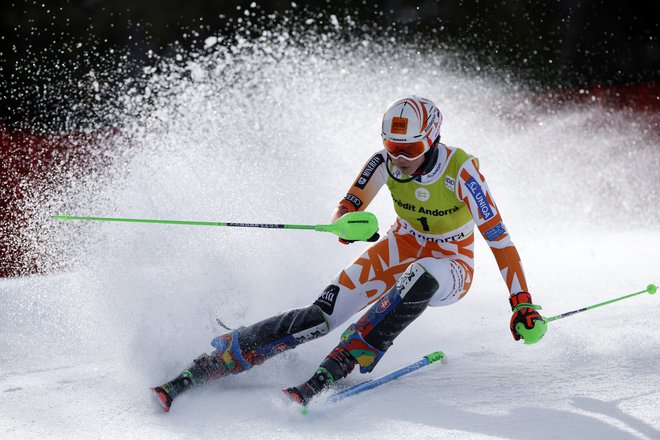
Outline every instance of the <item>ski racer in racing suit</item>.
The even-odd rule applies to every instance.
[[[282,390],[293,400],[304,405],[326,387],[349,374],[357,364],[363,373],[371,372],[397,336],[429,306],[448,306],[466,295],[472,282],[474,270],[474,231],[475,224],[492,250],[510,295],[509,300],[513,313],[509,324],[515,341],[523,337],[517,329],[534,329],[537,323],[543,321],[531,299],[519,255],[512,241],[484,177],[480,172],[478,160],[461,149],[440,143],[441,112],[431,100],[410,95],[391,104],[384,115],[382,135],[385,147],[370,158],[332,214],[332,222],[349,212],[364,210],[385,184],[390,191],[398,218],[382,239],[376,234],[368,241],[376,241],[359,257],[336,276],[311,306],[288,311],[249,326],[237,329],[213,339],[214,351],[200,356],[174,380],[153,389],[163,408],[168,411],[175,396],[189,388],[229,374],[237,374],[263,362],[274,355],[321,336],[342,325],[358,311],[372,305],[363,316],[344,331],[337,346],[331,351],[308,382]],[[543,336],[544,328],[534,339],[525,342],[535,342]]]

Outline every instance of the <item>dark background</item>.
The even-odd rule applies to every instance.
[[[342,18],[349,14],[359,25],[373,26],[369,32],[395,33],[425,42],[459,49],[482,59],[488,65],[512,70],[540,87],[556,89],[658,82],[660,67],[657,14],[651,12],[653,2],[590,0],[498,0],[464,1],[460,0],[410,1],[403,0],[367,1],[301,1],[293,8],[291,1],[264,0],[254,1],[169,0],[155,1],[119,0],[23,0],[1,2],[0,74],[3,82],[0,91],[0,123],[25,129],[66,130],[65,124],[57,118],[72,101],[89,98],[77,95],[73,86],[69,93],[61,93],[62,85],[89,79],[91,70],[106,83],[118,82],[139,72],[139,67],[154,57],[171,55],[176,47],[193,48],[201,45],[206,36],[233,33],[246,9],[258,16],[275,12],[317,16],[320,11]],[[360,32],[360,27],[345,32]]]

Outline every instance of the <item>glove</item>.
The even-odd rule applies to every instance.
[[[509,300],[513,314],[510,321],[510,329],[514,339],[517,341],[523,338],[526,344],[532,344],[538,342],[543,336],[547,330],[547,324],[541,315],[536,311],[541,309],[540,306],[532,304],[532,300],[531,295],[527,292],[520,292],[510,296]],[[519,333],[517,329],[518,324],[522,324],[525,328],[521,330],[523,334]]]
[[[375,242],[379,240],[380,236],[378,232],[377,232],[365,241],[370,242]],[[343,244],[347,245],[353,243],[357,241],[362,241],[360,240],[345,240],[339,237],[338,241]]]

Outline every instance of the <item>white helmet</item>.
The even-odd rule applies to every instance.
[[[390,155],[395,158],[401,156],[407,159],[414,159],[427,152],[439,138],[442,119],[442,115],[437,107],[431,100],[412,95],[396,101],[388,107],[383,117],[381,136],[384,144]]]

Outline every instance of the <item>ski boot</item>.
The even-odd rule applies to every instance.
[[[353,369],[357,362],[344,347],[338,346],[326,357],[314,374],[309,380],[297,386],[286,388],[282,390],[285,395],[294,402],[306,407],[312,398],[326,389],[335,382],[347,376]]]
[[[193,361],[192,365],[171,381],[151,389],[164,411],[169,412],[173,400],[180,394],[200,384],[231,374],[237,374],[251,368],[251,364],[243,358],[237,341],[238,339],[237,330],[213,339],[213,345],[218,349],[208,354],[203,354]]]
[[[304,308],[290,310],[246,327],[241,327],[221,336],[216,337],[211,343],[215,350],[209,354],[203,354],[197,358],[191,366],[172,381],[153,389],[164,410],[168,412],[175,397],[188,389],[231,374],[238,374],[264,362],[275,355],[294,348],[298,345],[326,334],[329,330],[324,313],[316,304]]]
[[[151,389],[157,401],[165,412],[169,412],[173,399],[179,394],[193,386],[193,380],[191,371],[186,370],[173,380],[162,385],[152,388]]]

